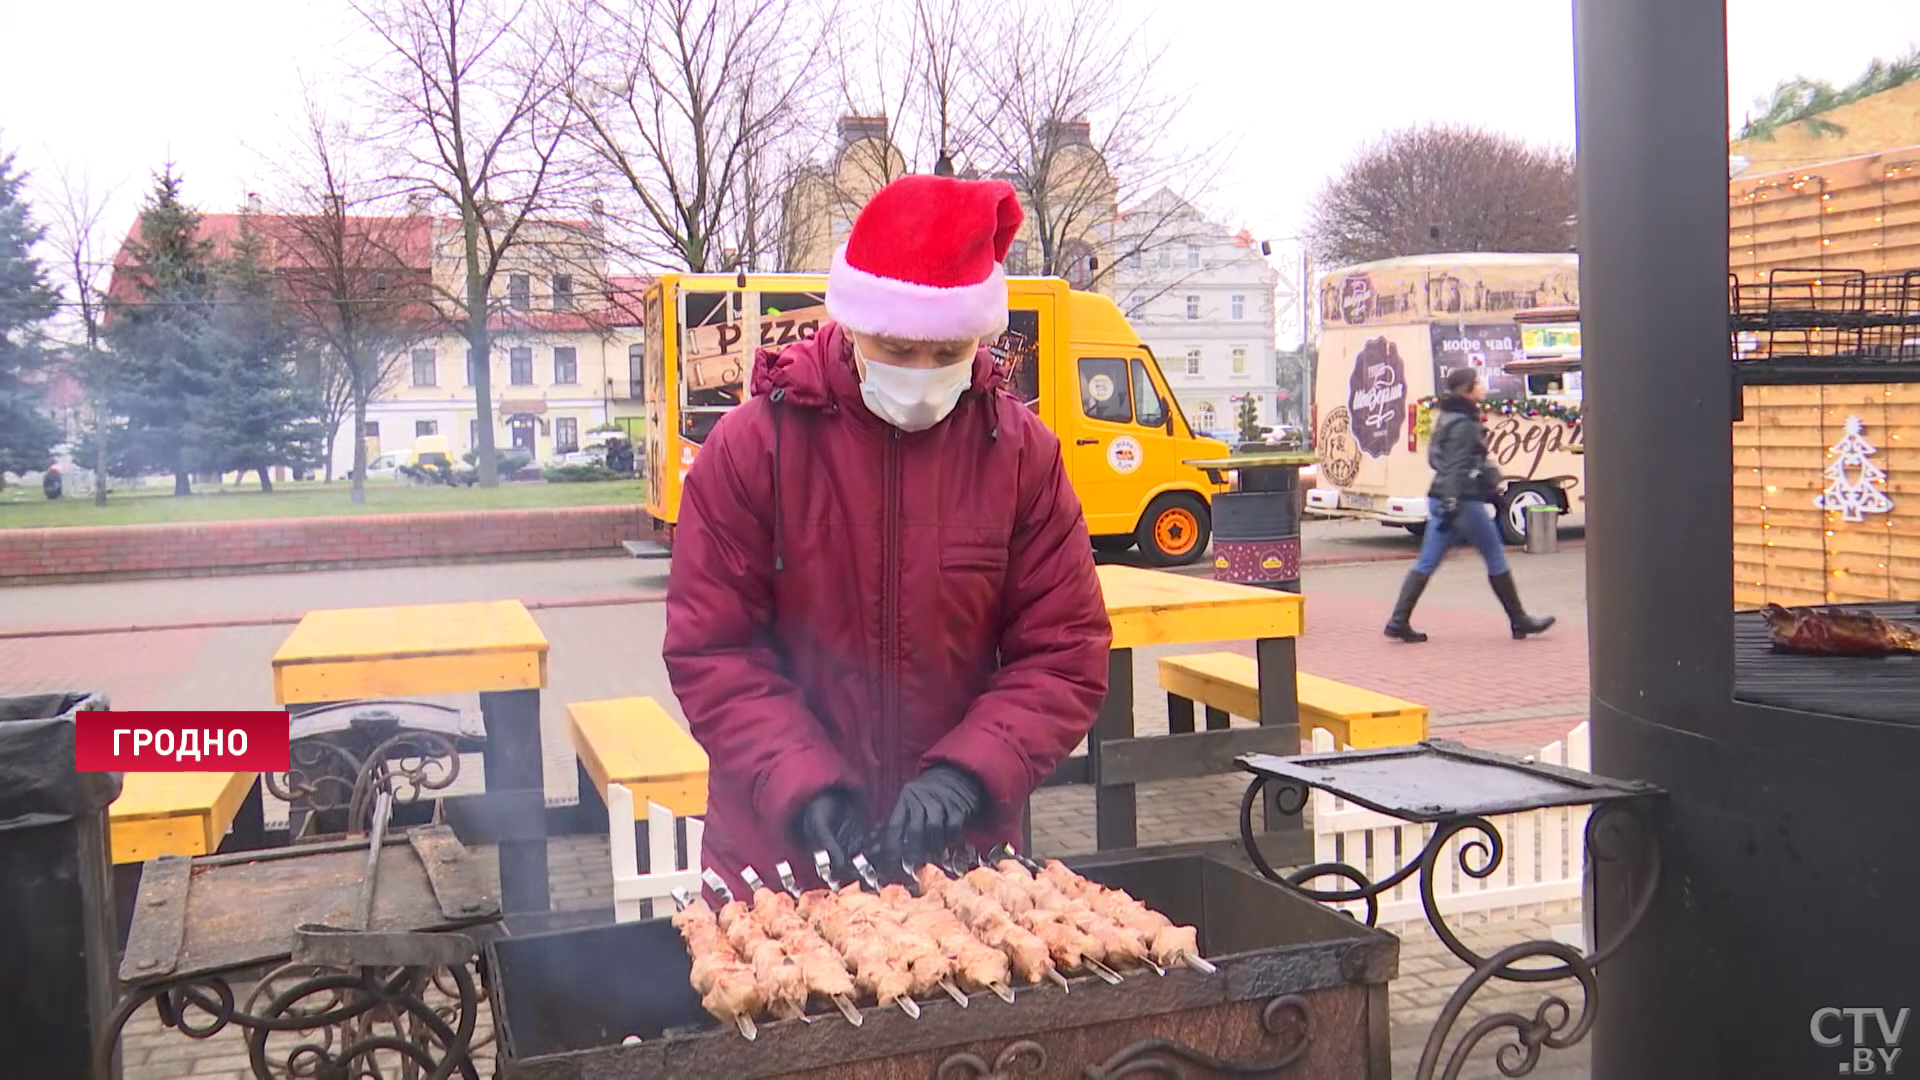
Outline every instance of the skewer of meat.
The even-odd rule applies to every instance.
[[[989,990],[1010,1004],[1014,999],[1010,983],[1010,962],[1005,953],[982,942],[935,895],[908,896],[900,921],[906,928],[925,934],[935,942],[948,958],[953,978],[972,991]]]
[[[923,892],[940,900],[983,942],[1005,953],[1016,976],[1028,984],[1038,983],[1044,978],[1069,991],[1071,987],[1055,966],[1048,944],[1031,931],[1019,925],[999,902],[963,878],[950,878],[938,867],[928,864],[919,869],[915,876]]]
[[[815,890],[804,893],[797,903],[797,910],[840,955],[852,971],[857,987],[874,997],[880,1006],[894,1005],[916,1019],[920,1014],[919,1006],[911,997],[915,979],[911,967],[890,949],[883,933],[877,929],[874,913],[858,911],[848,903],[849,896],[861,896],[857,886],[849,886],[842,890]]]
[[[737,953],[752,964],[755,978],[765,997],[767,1012],[783,1019],[812,1019],[805,1016],[805,1007],[809,994],[804,972],[782,943],[771,936],[754,914],[753,907],[746,902],[735,900],[724,905],[717,914],[716,921]]]
[[[741,959],[719,927],[714,913],[704,900],[695,899],[672,917],[672,924],[680,931],[693,962],[689,980],[701,997],[702,1007],[722,1021],[734,1024],[747,1040],[757,1039],[757,1029],[752,1018],[765,1003],[751,966]]]
[[[1086,900],[1093,911],[1139,934],[1149,945],[1152,963],[1161,966],[1182,964],[1204,973],[1213,974],[1218,969],[1200,955],[1195,927],[1177,925],[1123,890],[1107,888],[1078,875],[1057,860],[1049,860],[1037,876],[1046,879],[1064,894]]]

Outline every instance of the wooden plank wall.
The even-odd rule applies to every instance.
[[[1745,419],[1733,426],[1735,604],[1744,610],[1767,603],[1804,604],[1920,600],[1920,384],[1868,386],[1789,386],[1745,388]],[[1815,501],[1828,484],[1823,474],[1849,415],[1862,418],[1866,440],[1880,449],[1873,461],[1889,475],[1885,488],[1894,505],[1891,514],[1868,514],[1864,523],[1844,522],[1840,513],[1821,511]]]
[[[1879,273],[1920,268],[1920,145],[1783,172],[1735,177],[1729,183],[1730,269],[1746,284],[1764,283],[1772,270],[1785,268],[1848,269]]]

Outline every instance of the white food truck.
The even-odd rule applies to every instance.
[[[1479,368],[1488,387],[1487,419],[1490,450],[1506,479],[1497,504],[1499,525],[1509,543],[1523,543],[1527,508],[1552,504],[1565,513],[1582,499],[1577,255],[1462,253],[1408,257],[1347,267],[1325,275],[1318,289],[1322,325],[1315,374],[1314,445],[1321,458],[1317,488],[1309,492],[1308,508],[1324,515],[1366,517],[1419,534],[1425,530],[1431,473],[1426,457],[1432,400],[1448,372],[1463,365]]]

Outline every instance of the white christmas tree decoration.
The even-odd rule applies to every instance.
[[[1862,420],[1857,416],[1849,416],[1845,423],[1846,435],[1829,450],[1836,458],[1824,471],[1829,484],[1815,502],[1819,509],[1840,513],[1846,522],[1862,522],[1869,513],[1884,514],[1892,510],[1894,504],[1884,490],[1887,474],[1868,459],[1879,450],[1864,438]]]

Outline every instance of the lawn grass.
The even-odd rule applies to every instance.
[[[396,482],[368,483],[365,504],[351,504],[346,481],[277,483],[272,494],[260,492],[257,482],[244,486],[197,486],[192,496],[174,497],[167,486],[113,492],[106,508],[96,508],[88,495],[48,501],[39,490],[10,487],[0,491],[0,529],[102,526],[251,519],[450,512],[492,509],[518,509],[642,503],[645,483],[636,479],[619,481],[551,484],[534,482],[503,483],[494,489],[417,486]]]

